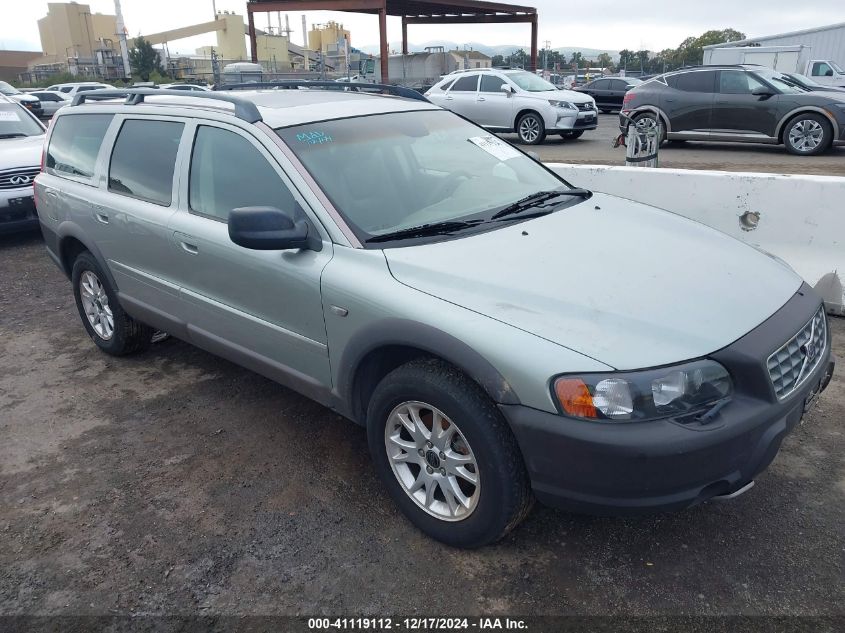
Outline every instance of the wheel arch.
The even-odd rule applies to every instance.
[[[820,114],[826,119],[831,127],[831,131],[833,135],[834,141],[837,133],[838,124],[832,116],[822,108],[817,106],[800,106],[790,111],[781,118],[777,125],[774,136],[778,139],[780,143],[784,143],[784,134],[788,124],[796,117],[800,115],[809,113]]]
[[[516,132],[518,129],[518,124],[520,120],[524,115],[529,114],[535,114],[540,118],[545,128],[545,119],[541,113],[537,109],[530,107],[526,107],[518,111],[514,119],[513,126],[513,130]]]
[[[462,341],[449,334],[430,326],[402,319],[389,319],[371,325],[354,336],[346,346],[339,363],[337,392],[350,418],[363,426],[366,422],[366,409],[374,389],[384,376],[401,365],[419,358],[435,358],[446,362],[460,370],[477,383],[494,402],[505,404],[519,404],[518,398],[505,378],[480,354]]]
[[[57,231],[58,257],[62,270],[70,280],[73,268],[73,262],[80,253],[86,251],[90,252],[97,262],[114,290],[118,293],[118,287],[101,252],[76,224],[69,222],[64,222],[59,226]]]

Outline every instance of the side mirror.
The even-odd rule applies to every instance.
[[[752,95],[757,96],[765,96],[763,97],[774,96],[772,90],[766,87],[760,86],[752,90]]]
[[[825,76],[832,77],[833,75],[834,74],[832,69],[828,69],[825,73]]]
[[[323,244],[317,235],[313,235],[308,223],[304,218],[296,220],[288,213],[274,207],[240,207],[232,210],[229,215],[228,228],[230,238],[236,245],[255,250],[279,250],[306,249],[320,251]]]
[[[501,91],[506,93],[508,95],[506,96],[510,96],[514,93],[514,89],[508,84],[502,84],[500,88]]]

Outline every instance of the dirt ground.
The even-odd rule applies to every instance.
[[[744,615],[844,615],[845,598],[845,371],[841,363],[831,385],[751,492],[729,503],[711,503],[679,513],[632,519],[581,517],[540,507],[502,543],[477,551],[455,551],[426,538],[399,515],[375,477],[368,457],[364,431],[314,403],[263,378],[173,339],[136,356],[117,360],[99,352],[84,333],[68,284],[46,255],[39,235],[0,238],[0,589],[0,614],[83,615],[475,614]],[[845,357],[845,319],[832,321],[836,354]]]

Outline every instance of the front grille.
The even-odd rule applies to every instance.
[[[592,102],[586,102],[584,103],[580,103],[576,104],[579,110],[584,111],[592,111],[596,110]]]
[[[778,398],[782,400],[792,393],[812,374],[824,357],[827,341],[827,320],[822,306],[805,326],[780,348],[767,359],[767,366],[768,372]]]
[[[40,171],[40,167],[27,167],[29,168],[16,169],[0,172],[0,190],[20,189],[28,186],[31,187],[35,178]]]

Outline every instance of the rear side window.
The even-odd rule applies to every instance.
[[[720,94],[751,94],[754,89],[758,88],[765,87],[763,84],[750,74],[743,71],[733,70],[722,70],[720,73]]]
[[[599,90],[605,90],[610,89],[610,80],[598,80],[588,84],[588,88]]]
[[[128,120],[123,123],[112,152],[109,174],[108,187],[111,191],[168,207],[171,203],[176,157],[184,124],[177,122],[150,120]]]
[[[676,89],[687,92],[712,93],[715,87],[715,71],[694,71],[670,76],[666,78],[668,85]]]
[[[460,77],[451,88],[451,92],[463,92],[468,91],[474,92],[477,90],[478,82],[478,75],[471,75]]]
[[[93,176],[97,157],[105,134],[113,118],[112,114],[80,114],[60,116],[54,124],[46,159],[46,168],[57,175],[69,175],[88,178]]]
[[[290,212],[294,211],[296,203],[291,192],[264,156],[248,141],[234,132],[209,126],[199,126],[192,153],[189,184],[189,199],[191,212],[227,222],[230,211],[236,208],[252,206],[269,206]]]

